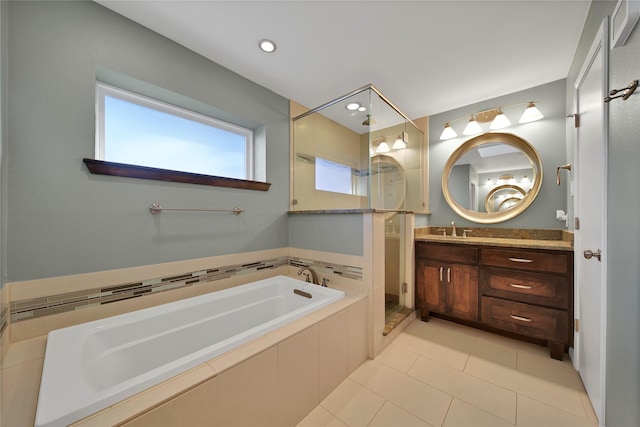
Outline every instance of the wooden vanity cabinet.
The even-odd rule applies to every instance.
[[[423,320],[428,321],[430,313],[443,316],[448,319],[495,331],[503,331],[509,335],[547,343],[551,357],[561,360],[564,351],[573,342],[573,251],[535,249],[501,248],[463,244],[444,244],[416,241],[416,306],[421,309]]]
[[[430,312],[440,313],[454,318],[475,321],[479,319],[478,300],[478,279],[479,275],[478,262],[478,249],[458,246],[421,243],[416,246],[416,284],[417,306],[421,309],[423,320],[428,320]]]
[[[546,341],[550,352],[551,357],[562,360],[562,353],[573,342],[573,253],[569,251],[550,251],[526,249],[506,249],[480,248],[480,262],[482,266],[481,281],[481,322],[492,327],[520,335]]]

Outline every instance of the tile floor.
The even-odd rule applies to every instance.
[[[433,318],[426,323],[417,319],[397,337],[387,349],[374,360],[368,360],[348,377],[309,414],[299,423],[298,427],[352,426],[389,427],[438,426],[450,427],[459,426],[488,427],[515,426],[550,427],[588,426],[595,427],[598,423],[579,376],[572,366],[567,354],[562,362],[549,358],[546,348],[518,341]]]

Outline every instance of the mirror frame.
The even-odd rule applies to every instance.
[[[543,176],[543,171],[541,159],[537,151],[529,142],[514,134],[494,132],[488,132],[467,140],[451,154],[444,167],[442,177],[442,189],[445,199],[453,211],[462,217],[470,221],[483,224],[492,224],[506,221],[515,217],[527,209],[536,197],[540,190]],[[477,147],[488,143],[503,143],[521,150],[529,159],[532,165],[534,179],[532,187],[515,207],[502,211],[490,213],[472,211],[458,204],[453,198],[449,190],[449,176],[455,164],[463,154]]]
[[[526,196],[526,192],[519,186],[512,184],[505,184],[503,185],[499,185],[489,191],[485,199],[485,209],[487,213],[492,213],[496,211],[490,209],[490,202],[494,194],[502,190],[506,190],[510,189],[518,192],[523,196],[520,198],[516,198],[521,201],[523,197]],[[513,197],[509,199],[517,199]]]

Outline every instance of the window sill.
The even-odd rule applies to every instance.
[[[83,161],[92,174],[98,174],[143,179],[165,181],[214,186],[245,189],[261,191],[268,191],[270,187],[270,183],[214,176],[162,169],[119,163],[84,158]]]

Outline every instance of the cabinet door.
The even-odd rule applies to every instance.
[[[445,313],[445,309],[444,280],[445,268],[442,263],[428,260],[419,260],[417,266],[417,276],[416,280],[417,286],[418,302],[421,307],[425,307],[430,311],[441,313]]]
[[[458,264],[446,265],[446,300],[447,314],[453,317],[462,319],[475,321],[479,319],[478,312],[478,287],[479,271],[478,267]]]

